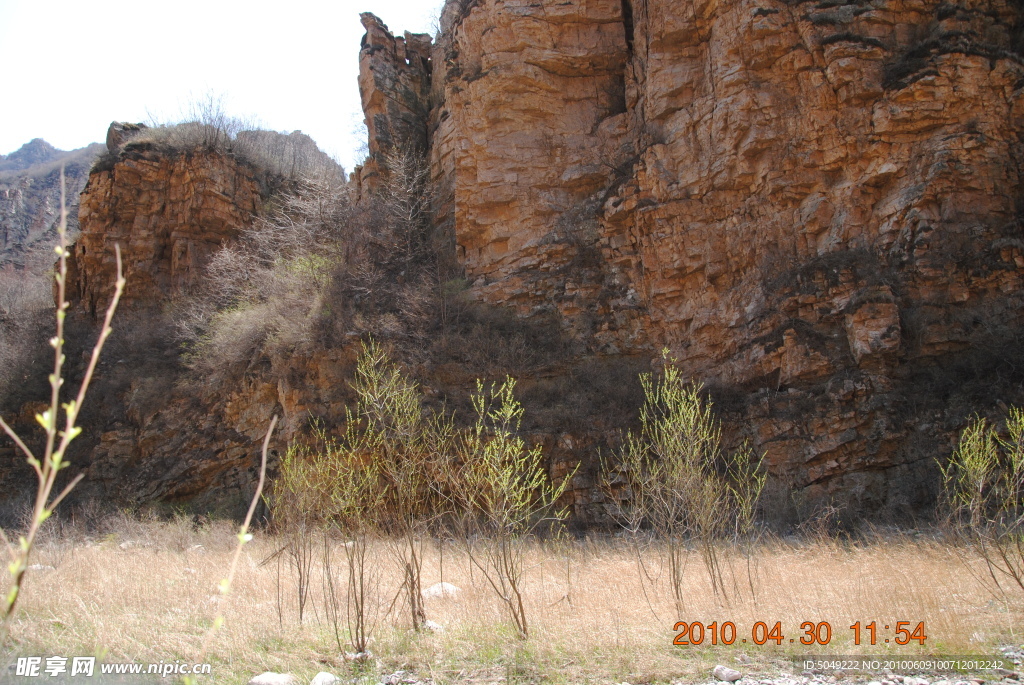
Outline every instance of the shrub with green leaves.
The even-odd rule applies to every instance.
[[[992,579],[1000,586],[1000,580],[1009,581],[1024,591],[1024,410],[1011,406],[1001,431],[999,425],[990,425],[985,418],[975,418],[961,434],[959,444],[946,465],[940,464],[950,523],[955,533],[969,541],[986,561]]]
[[[340,609],[334,586],[329,538],[332,533],[338,533],[345,542],[343,548],[346,564],[344,603],[348,642],[356,653],[365,652],[379,618],[376,607],[379,572],[370,553],[376,534],[374,517],[383,500],[377,462],[350,448],[354,437],[358,441],[358,430],[351,426],[343,441],[331,439],[319,426],[317,431],[322,447],[316,451],[292,444],[282,459],[270,501],[275,523],[287,541],[289,553],[301,575],[299,605],[304,606],[309,587],[309,574],[314,543],[319,536],[323,541],[324,576],[331,580],[324,597],[324,613],[333,624],[336,642],[341,650]]]
[[[473,563],[480,569],[507,609],[517,632],[525,638],[529,633],[521,589],[525,545],[544,521],[564,519],[565,511],[552,511],[571,479],[571,475],[555,486],[547,476],[539,447],[529,448],[519,432],[523,409],[514,396],[515,380],[486,386],[480,381],[471,400],[477,416],[473,429],[457,431],[450,415],[425,410],[419,388],[392,362],[382,345],[371,340],[364,343],[352,385],[358,398],[354,409],[347,411],[346,428],[340,439],[329,438],[321,429],[316,450],[292,447],[282,461],[272,500],[275,521],[285,533],[300,536],[293,544],[303,550],[312,534],[333,527],[347,539],[346,552],[349,556],[350,641],[357,651],[363,651],[373,622],[366,614],[373,591],[372,568],[366,560],[368,537],[377,535],[401,568],[404,594],[413,628],[420,629],[427,622],[420,581],[424,546],[432,532],[446,522],[458,521]]]
[[[424,410],[420,390],[390,359],[382,346],[371,340],[363,345],[363,351],[358,361],[353,388],[359,397],[355,417],[349,416],[346,443],[347,450],[364,455],[379,475],[378,484],[382,501],[375,514],[375,520],[403,569],[405,591],[413,627],[418,630],[426,621],[421,579],[422,549],[430,524],[445,508],[443,462],[453,456],[455,433],[451,418]]]
[[[574,474],[570,474],[558,484],[551,482],[543,465],[541,447],[529,447],[519,432],[524,409],[514,396],[515,380],[507,376],[503,383],[487,386],[481,381],[477,381],[477,391],[471,398],[477,416],[475,425],[465,438],[459,484],[461,502],[475,529],[470,531],[479,534],[483,553],[478,555],[472,538],[467,536],[470,559],[481,571],[505,607],[520,637],[528,638],[529,628],[522,593],[522,584],[525,544],[545,518],[560,521],[566,517],[566,510],[554,511],[555,504],[565,491]]]
[[[367,606],[365,558],[368,538],[378,535],[402,569],[403,590],[413,628],[418,630],[427,622],[421,583],[423,548],[431,523],[444,512],[450,499],[444,491],[444,474],[451,471],[440,465],[455,454],[455,430],[449,417],[424,411],[418,387],[390,359],[382,345],[372,340],[364,342],[352,386],[358,399],[354,410],[347,410],[346,429],[340,439],[331,439],[321,430],[318,437],[323,448],[314,451],[293,447],[283,459],[273,501],[275,520],[290,539],[301,581],[310,538],[318,532],[334,526],[352,543],[348,547],[350,572],[360,577],[350,576],[349,597],[354,606]],[[352,621],[353,646],[359,652],[365,650],[365,640],[357,635],[373,623],[364,616]]]
[[[683,577],[689,544],[697,545],[715,593],[726,593],[716,551],[717,542],[731,535],[737,539],[753,531],[757,503],[767,478],[759,458],[746,443],[733,453],[726,453],[721,447],[721,426],[712,413],[712,403],[703,398],[701,385],[688,382],[666,349],[663,353],[664,366],[661,375],[641,374],[645,401],[641,409],[639,431],[627,433],[617,465],[605,465],[606,488],[624,479],[628,487],[625,500],[617,513],[621,524],[635,536],[647,530],[667,545],[670,574],[678,611],[683,611]]]

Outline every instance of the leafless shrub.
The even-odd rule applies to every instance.
[[[331,300],[341,306],[334,314],[332,326],[341,333],[369,333],[380,339],[405,342],[408,350],[424,350],[441,308],[443,290],[438,279],[439,247],[434,239],[430,210],[432,200],[427,160],[419,151],[394,149],[382,154],[378,162],[381,169],[373,200],[363,205],[352,217],[345,235],[345,260],[339,261]]]
[[[329,156],[321,151],[312,138],[298,131],[287,134],[255,129],[238,131],[231,143],[230,148],[231,152],[260,168],[282,177],[290,179],[317,178],[344,181],[344,169]]]
[[[353,334],[369,333],[382,340],[426,343],[436,318],[441,291],[437,283],[436,248],[431,241],[430,200],[427,163],[421,154],[392,151],[385,156],[375,200],[355,207],[339,177],[328,175],[289,183],[275,198],[276,206],[232,244],[225,246],[211,258],[197,293],[179,299],[176,318],[181,337],[191,346],[190,365],[199,370],[215,373],[236,364],[253,362],[261,354],[272,356],[301,349],[312,350]],[[424,343],[413,349],[428,349]]]
[[[186,152],[201,150],[230,154],[269,174],[287,179],[320,178],[344,181],[344,169],[329,156],[319,149],[313,139],[299,131],[285,134],[259,129],[256,121],[228,115],[223,105],[223,97],[211,94],[191,102],[178,122],[150,122],[145,129],[130,138],[124,145],[125,149],[152,147],[172,152]]]
[[[278,206],[262,218],[235,243],[223,247],[211,258],[198,292],[190,294],[178,301],[176,320],[181,338],[191,346],[190,365],[199,370],[214,371],[251,358],[258,351],[287,351],[310,343],[315,325],[328,305],[327,295],[336,263],[345,256],[339,234],[349,210],[344,188],[333,180],[306,180],[297,184],[292,192],[280,196]]]
[[[223,104],[223,97],[209,93],[204,96],[190,101],[183,112],[180,121],[175,122],[151,120],[142,131],[131,137],[126,146],[154,145],[168,150],[179,151],[199,149],[223,151],[229,151],[233,140],[241,131],[255,127],[253,123],[227,114]]]
[[[414,262],[422,262],[429,248],[429,233],[431,198],[429,191],[429,167],[422,153],[414,149],[402,149],[395,147],[383,154],[382,182],[377,193],[377,201],[386,222],[390,229],[387,233],[389,262],[397,264],[408,270]]]

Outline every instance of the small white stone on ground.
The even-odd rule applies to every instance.
[[[422,594],[424,598],[438,598],[447,597],[456,598],[461,592],[461,588],[446,582],[439,582],[423,590]]]
[[[423,627],[427,630],[433,632],[444,632],[444,627],[440,624],[434,621],[428,619],[424,622]]]
[[[742,677],[741,673],[724,665],[718,665],[713,669],[712,674],[717,680],[727,682],[734,682],[738,680]]]
[[[248,681],[248,685],[301,685],[299,680],[295,676],[288,674],[282,674],[274,672],[265,672],[254,677]]]
[[[349,662],[364,663],[368,661],[372,658],[372,653],[368,651],[362,651],[364,652],[352,653],[346,652],[344,655],[344,659]]]
[[[320,672],[311,680],[310,685],[335,685],[341,682],[339,678],[328,672]]]

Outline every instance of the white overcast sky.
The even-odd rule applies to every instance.
[[[178,120],[191,101],[211,93],[222,97],[227,114],[257,120],[263,128],[284,131],[303,130],[350,171],[364,141],[357,83],[359,43],[363,32],[358,13],[372,11],[399,35],[404,31],[433,33],[442,0],[243,0],[175,0],[171,2],[108,0],[0,0],[0,154],[8,154],[35,137],[43,138],[60,149],[72,149],[103,140],[110,121]]]

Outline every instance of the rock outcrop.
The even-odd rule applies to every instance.
[[[432,40],[429,35],[405,32],[404,36],[394,36],[380,19],[370,13],[361,13],[360,18],[366,32],[362,40],[359,56],[359,89],[368,135],[368,159],[354,170],[352,181],[359,197],[369,199],[377,187],[388,155],[400,150],[415,156],[426,155],[428,147],[428,120],[430,113],[431,58]]]
[[[397,144],[425,149],[427,145],[427,132],[426,121],[429,114],[428,98],[430,93],[432,40],[429,35],[406,33],[400,37],[392,35],[384,24],[371,13],[361,13],[360,18],[366,32],[363,38],[359,55],[360,65],[359,88],[368,131],[369,154],[374,157],[384,150]]]
[[[801,1],[683,0],[450,0],[442,13],[442,34],[432,53],[431,97],[406,111],[427,111],[432,174],[445,192],[438,216],[451,223],[472,292],[486,301],[515,306],[524,316],[553,311],[595,355],[648,354],[666,345],[693,377],[714,387],[735,438],[750,437],[767,455],[772,476],[805,500],[834,501],[860,511],[916,512],[934,500],[936,459],[947,453],[968,412],[1021,399],[1020,346],[1024,245],[1020,222],[1022,79],[1020,9],[1003,0],[951,4],[937,0]],[[379,130],[393,113],[364,93],[367,119]],[[375,53],[363,49],[363,73],[376,72]],[[400,78],[381,86],[377,89],[408,96]]]
[[[205,285],[199,280],[211,254],[254,223],[276,191],[301,185],[284,173],[314,169],[331,178],[341,171],[305,134],[245,131],[217,149],[189,131],[155,131],[115,122],[108,133],[109,150],[94,166],[80,201],[81,235],[70,252],[68,295],[72,305],[68,321],[67,378],[76,387],[85,369],[95,328],[111,298],[116,273],[115,244],[120,246],[127,284],[110,338],[98,366],[82,421],[87,431],[72,446],[69,459],[85,478],[72,499],[92,498],[125,504],[156,501],[189,502],[199,508],[235,513],[246,505],[259,467],[259,446],[273,414],[283,417],[273,443],[272,466],[283,447],[307,426],[311,414],[340,422],[344,412],[347,375],[355,359],[346,349],[317,356],[278,357],[259,370],[224,371],[225,384],[188,373],[169,307],[187,307],[192,289]],[[16,496],[17,484],[33,476],[6,438],[0,441],[0,480],[12,485],[0,494],[0,500]],[[37,400],[14,407],[6,416],[27,436],[35,436],[33,415],[42,408]],[[45,392],[25,394],[44,398]]]
[[[114,123],[108,136],[108,163],[94,170],[81,197],[79,220],[82,232],[69,261],[69,298],[93,314],[106,308],[116,273],[114,245],[119,244],[128,285],[123,302],[158,305],[182,290],[199,272],[213,251],[252,222],[263,199],[255,171],[250,166],[221,151],[201,149],[173,155],[146,145],[125,144],[124,124]]]

